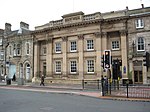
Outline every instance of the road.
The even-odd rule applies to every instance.
[[[66,94],[50,93],[44,92],[26,91],[16,90],[2,89],[1,87],[0,92],[0,112],[150,112],[150,102],[139,102],[125,101],[121,101],[111,100],[101,99],[84,96],[75,95],[71,94]]]

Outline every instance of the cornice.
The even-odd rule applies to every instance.
[[[76,23],[68,24],[57,26],[46,28],[41,30],[33,31],[32,34],[43,33],[48,32],[54,30],[59,30],[63,28],[66,28],[78,26],[92,24],[99,23],[103,20],[101,19],[96,19],[98,20],[86,21]]]

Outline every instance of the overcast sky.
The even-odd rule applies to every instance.
[[[49,21],[62,19],[61,18],[62,15],[74,12],[82,11],[86,14],[88,14],[96,12],[100,12],[102,13],[111,11],[122,10],[126,8],[126,6],[128,6],[130,10],[131,9],[141,8],[141,0],[0,0],[0,29],[4,29],[6,21],[7,23],[11,23],[12,27],[12,30],[16,30],[19,29],[20,25],[20,21],[22,21],[28,23],[30,26],[30,30],[34,30],[34,27],[37,26],[42,25],[49,22]],[[142,2],[146,8],[150,6],[150,0],[142,0]]]

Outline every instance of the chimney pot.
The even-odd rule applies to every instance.
[[[141,4],[142,8],[144,8],[144,4]]]

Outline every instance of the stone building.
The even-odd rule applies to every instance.
[[[19,30],[17,30],[11,31],[11,24],[7,23],[5,25],[5,29],[2,37],[3,41],[4,51],[5,51],[4,66],[3,66],[5,70],[5,75],[7,74],[9,78],[11,78],[12,79],[14,75],[15,75],[19,82],[19,79],[23,79],[21,83],[23,83],[25,81],[32,81],[33,75],[32,71],[33,61],[33,37],[29,34],[31,34],[31,31],[29,29],[29,25],[27,23],[21,22],[20,21],[20,26]]]
[[[116,73],[117,78],[126,79],[132,79],[133,83],[149,83],[149,69],[147,72],[147,67],[143,66],[143,53],[150,52],[149,46],[150,20],[150,7],[144,8],[143,4],[143,7],[139,9],[129,10],[128,8],[124,10],[108,12],[109,13],[102,13],[98,12],[91,14],[86,15],[82,12],[71,13],[62,16],[62,19],[54,21],[50,21],[44,25],[35,27],[35,31],[31,34],[34,35],[34,79],[38,79],[41,71],[46,76],[46,80],[50,82],[59,82],[72,83],[81,82],[82,79],[100,79],[100,75],[107,75],[108,72],[101,67],[101,58],[105,50],[110,50],[112,58],[112,65],[110,69],[113,78]],[[144,44],[144,48],[140,48],[143,46],[140,44]],[[116,67],[115,63],[118,63]]]
[[[145,84],[150,83],[150,71],[149,69],[150,65],[146,66],[143,66],[143,61],[144,59],[143,54],[144,56],[145,52],[150,53],[150,7],[144,8],[143,4],[141,9],[129,10],[127,13],[129,17],[128,22],[127,28],[128,30],[128,39],[129,43],[128,48],[129,48],[128,52],[129,58],[129,70],[130,68],[129,74],[132,76],[130,76],[132,79],[134,83],[143,83]]]
[[[36,27],[33,34],[35,38],[34,51],[34,76],[36,80],[39,76],[39,71],[43,72],[46,76],[48,81],[55,82],[70,82],[72,83],[81,81],[83,79],[100,79],[101,75],[106,75],[101,66],[101,58],[104,50],[111,50],[112,60],[122,60],[122,70],[125,66],[126,71],[121,73],[123,78],[127,78],[128,65],[127,52],[127,28],[126,24],[127,22],[126,9],[121,11],[112,12],[104,13],[99,13],[99,12],[92,14],[86,15],[85,16],[83,12],[79,12],[63,15],[61,20],[51,21],[44,25]]]

